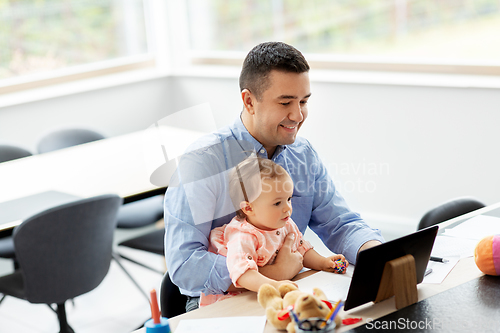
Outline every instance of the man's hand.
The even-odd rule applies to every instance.
[[[277,255],[275,261],[272,265],[266,265],[262,267],[259,267],[259,272],[265,276],[274,280],[280,281],[283,280],[289,280],[296,276],[300,271],[303,267],[303,256],[298,252],[292,252],[292,246],[294,242],[295,238],[295,234],[289,234],[286,238],[284,243]]]
[[[377,240],[372,240],[368,241],[361,246],[358,252],[358,254],[363,250],[376,246],[381,244],[381,242]]]

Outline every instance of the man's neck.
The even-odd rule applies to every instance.
[[[251,127],[247,125],[251,122],[250,116],[243,110],[243,111],[240,116],[241,119],[243,124],[246,129],[250,134],[255,139],[260,143],[262,144],[262,142],[256,138],[254,134],[247,128]],[[276,150],[277,146],[274,146],[270,147],[263,144],[263,146],[266,150],[267,152],[268,158],[271,158]]]

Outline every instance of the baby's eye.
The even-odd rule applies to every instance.
[[[279,201],[274,204],[275,206],[279,206],[281,203],[281,201]]]
[[[291,201],[291,197],[290,196],[287,200],[289,203]]]

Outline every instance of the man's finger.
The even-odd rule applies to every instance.
[[[287,247],[291,249],[295,239],[295,235],[294,233],[289,233],[285,239],[284,243],[282,247]]]

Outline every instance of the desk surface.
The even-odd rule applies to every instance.
[[[51,152],[2,163],[0,163],[0,204],[13,201],[42,193],[55,191],[77,197],[84,198],[104,194],[113,193],[125,198],[160,188],[151,183],[149,178],[151,171],[145,157],[145,151],[156,149],[156,158],[163,158],[161,143],[154,147],[146,141],[146,131],[140,131]],[[175,148],[182,153],[185,148],[203,133],[176,128],[164,127],[161,139],[175,141]],[[23,219],[14,219],[10,221],[0,221],[0,230],[11,228],[21,223]]]
[[[336,332],[342,332],[354,329],[358,331],[364,331],[368,325],[364,326],[370,320],[383,318],[379,320],[396,320],[400,318],[412,318],[416,314],[418,319],[424,318],[416,312],[425,309],[427,314],[441,310],[435,305],[453,301],[458,305],[462,304],[470,311],[474,310],[464,305],[468,300],[463,297],[463,293],[471,293],[484,291],[486,287],[490,293],[500,296],[500,277],[489,278],[479,271],[472,257],[461,259],[441,284],[421,284],[417,286],[419,303],[397,311],[394,298],[388,299],[379,303],[369,303],[342,313],[343,316],[352,317],[362,317],[363,321],[354,325],[340,327]],[[246,292],[229,299],[169,319],[169,324],[174,332],[181,319],[210,318],[236,316],[264,316],[266,311],[258,304],[256,293],[252,292]],[[480,214],[495,216],[499,216],[500,212],[500,203],[498,203],[443,223],[440,228],[448,227]],[[494,312],[496,320],[500,311],[500,305],[496,304],[488,313]],[[280,332],[267,323],[264,332],[269,333],[275,333]],[[302,278],[315,272],[312,271],[300,274],[297,278]],[[443,312],[443,316],[453,316],[453,311],[448,309],[447,313]],[[461,330],[454,327],[453,331],[472,331],[468,329]],[[143,333],[146,329],[140,329],[135,333]],[[464,286],[456,290],[457,286]],[[479,298],[475,298],[480,303]]]

